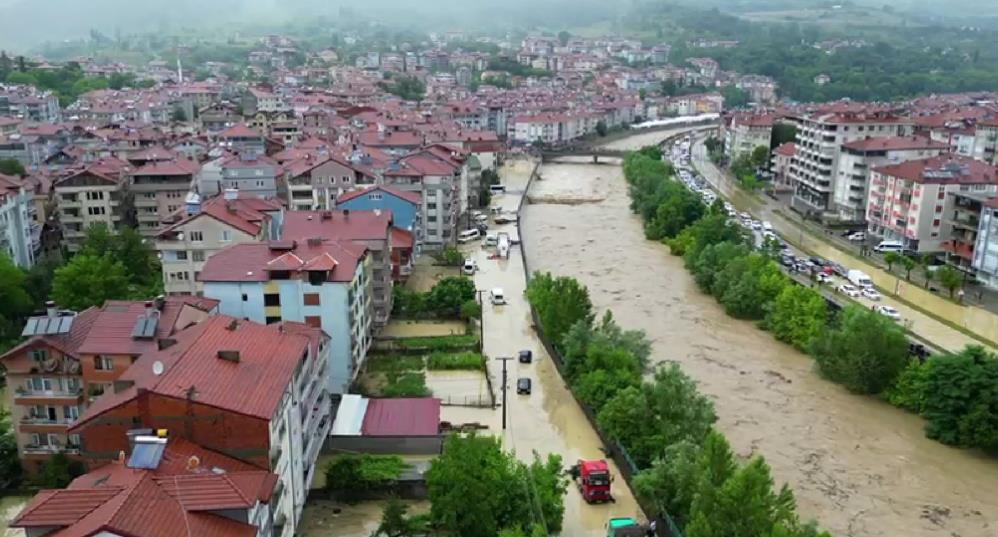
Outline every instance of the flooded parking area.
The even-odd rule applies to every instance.
[[[301,537],[370,537],[378,528],[386,501],[374,501],[362,502],[355,505],[349,505],[322,499],[310,499],[305,507],[298,533]],[[427,501],[404,502],[409,506],[409,514],[418,514],[428,512],[431,504]]]
[[[740,456],[765,455],[777,483],[788,482],[796,494],[802,517],[815,518],[835,536],[876,536],[987,537],[996,535],[998,524],[998,463],[980,454],[950,448],[925,437],[922,419],[872,398],[856,396],[816,375],[811,358],[777,341],[752,323],[732,320],[712,298],[700,292],[679,258],[671,256],[664,245],[644,240],[641,222],[631,212],[621,169],[582,163],[545,165],[540,171],[546,198],[557,199],[560,187],[570,196],[607,194],[601,202],[572,205],[536,202],[525,207],[522,228],[531,269],[576,277],[589,287],[591,298],[599,309],[611,308],[621,326],[644,329],[653,343],[653,358],[659,362],[675,361],[700,384],[702,390],[716,402],[720,428]]]
[[[466,334],[467,329],[467,324],[462,321],[421,321],[399,320],[392,320],[381,330],[379,337],[387,338],[431,337]]]

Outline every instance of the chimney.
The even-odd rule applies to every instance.
[[[372,210],[375,216],[380,216],[381,214],[381,209],[376,208]]]
[[[49,317],[57,317],[57,312],[56,305],[54,301],[48,301],[45,303],[47,315]]]
[[[162,312],[165,306],[165,296],[163,295],[159,295],[154,299],[156,309],[161,312]]]
[[[313,247],[317,247],[322,245],[322,243],[323,239],[319,237],[311,237],[307,239],[307,245]]]
[[[348,218],[350,213],[349,209],[345,209],[342,211],[343,213],[344,218]]]
[[[146,317],[151,317],[153,313],[154,309],[153,305],[153,301],[146,301],[144,305],[145,307],[145,313]]]
[[[238,320],[234,318],[230,321],[230,323],[226,326],[226,330],[230,331],[234,331],[237,329],[238,325]]]
[[[331,220],[332,218],[332,212],[327,210],[328,211],[323,211],[321,214],[321,219],[324,220]]]
[[[224,360],[236,363],[240,362],[240,352],[237,350],[219,350],[217,354],[218,358]]]

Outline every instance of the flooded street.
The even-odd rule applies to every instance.
[[[27,505],[31,498],[30,496],[14,495],[0,497],[0,528],[0,537],[24,537],[25,531],[19,528],[10,528],[6,525]]]
[[[788,482],[795,492],[802,517],[815,518],[835,536],[931,536],[992,537],[998,534],[998,463],[975,453],[957,450],[925,438],[922,419],[870,398],[852,395],[815,374],[811,358],[780,343],[752,323],[734,320],[709,296],[701,294],[679,258],[671,256],[663,245],[644,240],[641,222],[629,210],[625,184],[619,167],[585,164],[549,164],[539,170],[544,179],[535,183],[521,224],[531,269],[576,277],[588,286],[597,309],[611,308],[622,327],[644,329],[654,344],[653,359],[678,362],[716,403],[720,427],[740,456],[765,455],[777,483]],[[555,372],[544,382],[546,360],[523,369],[532,371],[546,391],[542,405],[557,429],[561,413],[577,414],[560,433],[573,447],[589,432],[576,407],[562,400],[549,403],[551,378],[561,385]],[[516,341],[533,335],[523,332],[524,323],[509,321],[510,307],[498,313],[486,311],[486,323],[508,323],[509,332],[496,342],[496,331],[487,329],[486,342],[490,355],[515,351]],[[537,435],[535,442],[543,442],[539,423],[524,432],[517,426],[543,413],[536,412],[524,417],[514,411],[514,433],[518,446],[523,436]],[[539,391],[521,403],[537,407]],[[564,193],[570,204],[558,203]],[[501,264],[492,270],[513,270]]]

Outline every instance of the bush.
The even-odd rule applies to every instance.
[[[66,455],[60,452],[54,455],[42,464],[41,470],[36,479],[38,486],[51,489],[59,489],[67,487],[73,479],[86,473],[86,469],[81,462],[69,459]]]
[[[392,355],[373,355],[368,359],[366,368],[370,372],[391,372],[421,370],[424,368],[424,359],[420,356]]]
[[[393,311],[398,317],[411,318],[460,318],[466,303],[475,301],[475,289],[473,281],[463,276],[444,278],[437,282],[428,293],[421,293],[398,286],[393,287],[393,296],[394,302]]]
[[[398,348],[404,350],[425,350],[430,352],[440,350],[450,350],[477,349],[479,341],[477,334],[466,334],[462,335],[439,336],[404,338],[393,341]]]
[[[376,491],[383,491],[394,485],[407,467],[401,456],[391,455],[344,454],[338,456],[327,464],[324,470],[326,478],[326,488],[345,501],[356,501],[364,498],[365,493]]]
[[[856,306],[849,306],[840,313],[837,321],[810,344],[809,349],[816,360],[822,374],[828,378],[843,385],[851,391],[864,394],[878,394],[893,385],[908,363],[908,341],[902,329],[891,320],[875,312]]]
[[[431,395],[431,392],[426,385],[425,380],[425,374],[422,372],[393,372],[386,374],[387,384],[381,391],[380,395],[387,397],[427,397]]]
[[[463,320],[481,319],[482,313],[482,306],[474,299],[464,302],[461,306],[459,317]]]
[[[448,246],[433,254],[433,256],[437,263],[446,266],[459,267],[463,265],[464,257],[460,250],[455,247]]]
[[[427,362],[427,368],[431,370],[484,370],[485,366],[485,357],[478,353],[467,352],[455,354],[435,353],[430,356]]]

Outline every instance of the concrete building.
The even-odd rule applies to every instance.
[[[240,153],[223,160],[220,164],[222,175],[221,188],[225,190],[233,189],[239,191],[241,196],[253,196],[263,198],[273,198],[278,196],[283,169],[279,164],[269,157],[252,153]]]
[[[913,121],[889,114],[878,112],[850,113],[830,113],[806,115],[799,118],[796,139],[796,150],[791,165],[790,172],[794,187],[793,206],[804,213],[824,215],[833,211],[837,177],[835,173],[842,145],[849,142],[870,137],[893,137],[909,135],[913,127]]]
[[[384,172],[384,184],[399,191],[419,194],[422,201],[421,213],[419,217],[423,224],[422,245],[427,249],[438,250],[448,245],[456,243],[460,215],[467,211],[468,195],[467,173],[464,159],[448,148],[435,146],[407,156],[390,164],[388,169]]]
[[[773,127],[776,117],[770,114],[735,114],[730,118],[730,123],[725,130],[725,154],[732,161],[743,155],[750,155],[758,147],[763,147],[768,151],[771,145]]]
[[[331,425],[329,396],[322,381],[329,366],[330,340],[321,330],[298,323],[259,324],[220,315],[180,333],[161,350],[145,353],[115,384],[115,392],[96,401],[70,429],[81,436],[82,453],[95,465],[114,460],[122,450],[128,449],[127,431],[138,427],[155,430],[166,429],[172,438],[180,438],[278,475],[270,506],[275,536],[295,536],[310,483],[316,470],[315,462]]]
[[[792,160],[795,153],[795,144],[792,142],[786,142],[773,150],[772,155],[772,164],[770,170],[773,176],[773,180],[774,188],[781,191],[793,191],[793,185],[790,176],[790,169]]]
[[[219,138],[223,141],[225,147],[235,152],[245,154],[261,155],[265,153],[266,145],[265,139],[261,132],[252,129],[243,123],[239,123],[224,130],[219,134]]]
[[[381,328],[387,323],[393,307],[393,285],[392,246],[393,213],[377,209],[370,211],[351,211],[346,209],[333,211],[291,211],[286,214],[283,235],[284,240],[298,241],[300,244],[312,239],[339,241],[352,241],[367,249],[371,265],[371,295],[373,310],[373,320],[376,328]]]
[[[63,239],[66,247],[70,252],[78,251],[84,239],[87,228],[93,225],[103,225],[112,230],[119,228],[126,217],[128,208],[125,202],[127,191],[127,172],[130,168],[126,162],[114,158],[103,159],[67,176],[55,181],[54,186],[58,220],[62,228]]]
[[[998,289],[998,198],[992,198],[982,208],[973,254],[971,266],[975,272],[977,280],[993,289]]]
[[[40,224],[35,219],[37,208],[34,202],[33,193],[27,189],[24,181],[16,177],[0,174],[0,254],[6,254],[17,266],[27,269],[34,265],[40,246]]]
[[[308,211],[334,209],[336,198],[345,192],[374,183],[375,178],[354,167],[348,161],[321,151],[313,156],[310,152],[303,158],[292,161],[286,164],[285,180],[287,184],[287,201],[290,210],[301,210]]]
[[[155,247],[161,256],[165,292],[169,295],[202,295],[203,285],[198,279],[206,260],[219,251],[231,245],[246,242],[260,242],[280,238],[284,212],[282,204],[278,200],[247,197],[240,198],[235,191],[228,191],[224,194],[204,201],[195,193],[188,194],[183,212],[165,223],[166,227],[155,237]]]
[[[936,156],[948,151],[948,144],[931,140],[920,136],[906,137],[875,137],[859,139],[843,144],[835,168],[834,192],[832,197],[833,207],[839,219],[845,221],[860,222],[864,220],[866,211],[869,186],[870,170],[876,167]]]
[[[988,210],[988,205],[994,197],[967,191],[958,191],[947,194],[954,198],[951,205],[953,211],[943,214],[950,230],[949,239],[942,244],[942,248],[945,252],[945,259],[947,263],[969,274],[976,274],[973,266],[979,233],[983,232],[987,236],[988,226],[982,225],[982,218]],[[983,240],[981,245],[987,250],[987,240]]]
[[[974,157],[993,164],[998,164],[998,118],[981,120],[977,123],[976,127],[973,152]]]
[[[386,213],[390,212],[394,226],[414,233],[418,241],[423,234],[421,215],[422,201],[419,193],[402,191],[392,187],[381,185],[344,193],[336,201],[336,207],[341,210],[358,211],[372,211],[379,210]]]
[[[80,459],[80,442],[78,436],[67,430],[90,404],[112,389],[113,384],[141,354],[158,349],[159,343],[192,324],[203,321],[215,312],[216,301],[188,298],[168,298],[161,301],[148,302],[110,301],[100,308],[91,308],[79,313],[59,311],[52,304],[46,313],[29,318],[22,333],[26,340],[0,357],[7,374],[7,400],[22,465],[29,474],[34,474],[54,453],[62,453],[73,459]]]
[[[11,523],[10,527],[23,529],[27,537],[41,537],[51,535],[170,535],[182,528],[190,535],[211,535],[215,537],[271,537],[274,533],[274,515],[270,506],[280,504],[281,492],[277,475],[234,458],[209,450],[180,438],[159,437],[150,429],[129,430],[129,449],[122,460],[117,460],[76,478],[65,489],[41,490]]]
[[[183,208],[186,196],[191,190],[200,171],[200,166],[197,162],[183,158],[176,157],[169,160],[150,160],[129,173],[129,188],[133,196],[139,232],[148,237],[154,237],[161,229],[161,221]]]
[[[309,326],[320,328],[330,337],[330,363],[324,375],[329,393],[344,394],[362,366],[372,339],[372,261],[365,248],[351,241],[325,241],[312,239],[303,242],[287,241],[272,241],[268,243],[244,243],[222,250],[209,259],[199,277],[204,284],[204,296],[220,300],[219,311],[234,317],[270,324],[286,321],[303,322]]]
[[[906,249],[920,254],[942,252],[944,243],[951,239],[953,223],[947,216],[954,213],[957,192],[970,192],[985,196],[998,196],[998,168],[984,162],[957,155],[949,154],[874,168],[871,174],[870,198],[867,210],[868,229],[871,234],[886,239],[902,241]]]

